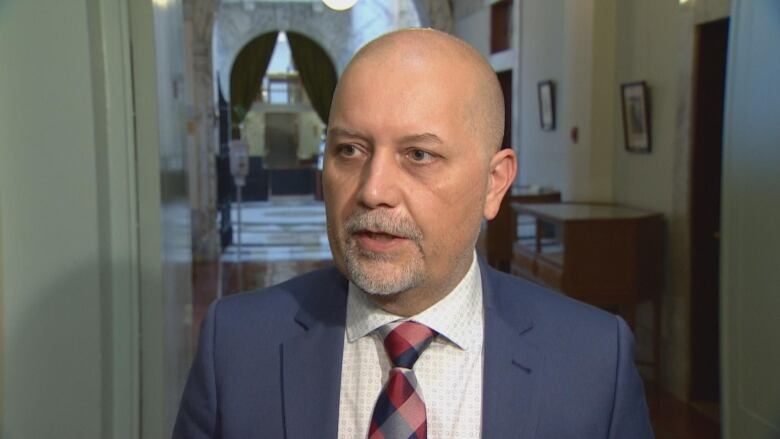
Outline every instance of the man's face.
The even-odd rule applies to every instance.
[[[399,66],[372,60],[362,60],[343,77],[331,112],[324,168],[324,189],[330,245],[337,265],[351,280],[368,293],[386,295],[404,291],[437,292],[454,287],[468,268],[483,212],[488,181],[488,155],[475,130],[463,100],[465,79],[458,77],[458,73],[412,61]]]

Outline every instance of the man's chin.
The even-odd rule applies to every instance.
[[[365,292],[372,295],[381,296],[389,296],[417,287],[423,280],[424,272],[421,264],[400,264],[396,261],[386,261],[373,259],[367,260],[362,257],[360,261],[347,259],[346,263],[348,275],[351,281]]]
[[[372,291],[358,285],[361,291],[362,291],[370,296],[385,298],[389,298],[401,293],[403,291]]]

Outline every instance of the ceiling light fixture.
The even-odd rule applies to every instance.
[[[351,8],[356,4],[357,0],[322,0],[325,5],[329,8],[336,11],[345,11]]]

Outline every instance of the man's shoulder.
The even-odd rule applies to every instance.
[[[522,340],[536,346],[542,356],[564,376],[576,376],[576,370],[570,369],[568,365],[577,365],[582,368],[591,370],[608,369],[614,367],[614,361],[618,358],[620,341],[626,334],[618,318],[613,314],[548,289],[527,280],[501,273],[493,273],[492,284],[495,310],[492,314],[497,316],[523,332]]]
[[[536,329],[556,332],[565,331],[570,334],[590,334],[603,331],[613,333],[616,328],[616,320],[613,314],[596,307],[571,298],[559,292],[554,291],[525,279],[504,273],[493,271],[490,275],[495,295],[496,306],[510,312],[521,313],[527,316],[533,323]]]

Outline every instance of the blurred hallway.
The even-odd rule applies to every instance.
[[[242,211],[239,216],[237,203],[230,206],[233,230],[232,244],[228,245],[218,261],[196,263],[193,270],[193,283],[195,323],[193,327],[196,332],[208,305],[217,297],[261,288],[285,281],[297,275],[319,268],[332,265],[331,254],[327,240],[324,204],[310,197],[300,196],[281,196],[271,201],[242,203]]]
[[[779,105],[780,2],[772,0],[364,0],[341,12],[317,0],[0,0],[0,438],[161,439],[169,436],[206,307],[217,298],[265,287],[332,263],[327,238],[321,182],[323,140],[334,87],[350,57],[372,38],[405,27],[430,27],[453,34],[477,48],[501,78],[507,115],[504,147],[516,150],[519,174],[496,220],[484,225],[478,251],[496,267],[621,315],[631,324],[658,438],[768,438],[780,436],[780,382],[772,378],[780,367],[778,271],[775,266],[780,254],[780,183],[776,110]]]

